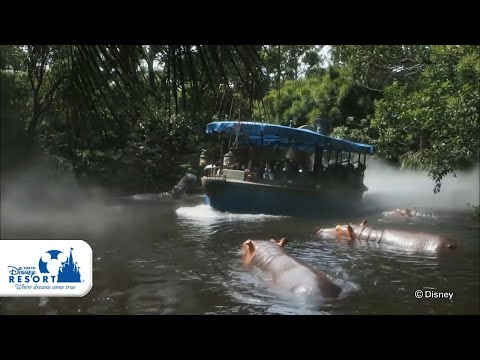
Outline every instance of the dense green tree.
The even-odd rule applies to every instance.
[[[123,163],[128,167],[138,164],[144,170],[154,168],[145,165],[161,161],[160,173],[153,174],[156,179],[174,174],[184,154],[192,153],[192,140],[204,132],[204,126],[218,110],[221,97],[238,94],[244,99],[260,99],[264,96],[262,85],[263,74],[260,70],[260,46],[168,45],[135,46],[97,45],[92,46],[82,45],[60,46],[35,45],[31,46],[2,46],[1,56],[2,78],[2,115],[2,137],[24,145],[24,153],[31,153],[33,143],[39,144],[43,149],[69,162],[78,178],[85,176],[99,177],[99,171],[104,173],[103,178],[113,178],[107,173]],[[10,160],[2,162],[2,170],[20,161],[18,157],[8,150]],[[244,111],[252,110],[248,100]],[[29,95],[25,97],[14,96],[21,93]],[[7,144],[2,141],[2,150]],[[2,159],[6,152],[2,151]]]
[[[262,60],[262,64],[271,81],[272,87],[278,89],[284,82],[290,80],[294,82],[305,75],[314,75],[322,72],[322,67],[323,59],[320,53],[324,46],[304,45],[265,45],[260,53]]]
[[[265,100],[269,113],[273,114],[274,120],[280,124],[289,125],[291,120],[293,126],[297,127],[305,124],[314,125],[314,121],[318,117],[329,120],[332,128],[345,125],[348,118],[350,120],[348,126],[352,128],[368,126],[368,124],[362,121],[374,112],[374,105],[375,93],[357,85],[353,84],[351,74],[348,69],[331,66],[318,75],[300,79],[296,82],[288,81],[278,90],[272,89]]]
[[[432,50],[432,46],[417,45],[336,45],[331,47],[331,55],[333,62],[339,66],[347,66],[350,70],[355,84],[366,88],[372,91],[383,92],[384,87],[390,84],[395,80],[404,81],[412,81],[420,75],[425,65],[430,64],[430,55]]]
[[[375,115],[369,131],[376,138],[372,140],[377,146],[378,155],[397,163],[401,166],[420,168],[428,171],[430,176],[435,182],[434,193],[441,189],[441,181],[444,176],[470,165],[479,159],[479,76],[480,52],[478,46],[442,46],[408,45],[357,46],[341,45],[332,47],[332,58],[337,65],[351,69],[353,82],[361,87],[379,93],[379,100],[375,107]],[[345,133],[349,133],[349,129],[343,129]]]
[[[380,155],[392,160],[400,162],[402,166],[419,168],[428,170],[430,176],[436,181],[435,192],[440,190],[442,177],[472,164],[479,160],[480,137],[480,46],[434,46],[431,50],[430,63],[424,67],[420,75],[413,81],[407,82],[395,81],[385,88],[385,96],[377,105],[376,115],[372,125],[379,130],[378,146]]]
[[[291,126],[312,125],[317,117],[330,120],[332,135],[376,145],[378,155],[404,166],[425,168],[436,182],[435,192],[440,189],[441,180],[446,174],[471,165],[479,159],[479,46],[446,46],[402,45],[362,46],[332,45],[333,66],[323,67],[322,45],[257,45],[249,46],[227,45],[92,45],[53,46],[49,45],[1,45],[0,56],[2,147],[2,171],[21,163],[40,148],[58,157],[58,163],[69,165],[78,178],[94,178],[106,185],[147,191],[160,189],[163,181],[171,183],[182,169],[179,164],[193,167],[201,147],[206,146],[205,125],[214,118],[244,120],[261,119]]]

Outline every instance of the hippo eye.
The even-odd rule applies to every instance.
[[[340,229],[340,227],[338,224],[335,229],[337,231],[341,230]]]

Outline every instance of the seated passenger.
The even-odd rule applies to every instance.
[[[271,164],[269,163],[267,163],[265,167],[263,175],[263,179],[269,181],[274,181],[275,179],[275,177],[273,173],[271,168]]]
[[[255,182],[257,179],[257,174],[255,170],[256,170],[253,166],[253,162],[251,161],[249,161],[247,169],[245,171],[245,181],[250,181]]]
[[[210,177],[208,176],[213,176],[213,175],[215,171],[215,166],[211,164],[209,165],[207,165],[204,169],[204,176]]]
[[[355,168],[353,164],[348,164],[346,167],[346,179],[348,183],[350,186],[355,184],[356,179],[355,178]]]
[[[223,161],[223,167],[227,169],[233,169],[233,166],[237,161],[232,151],[228,151],[224,156]]]

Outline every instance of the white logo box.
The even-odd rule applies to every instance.
[[[0,240],[0,297],[83,297],[90,291],[93,285],[93,251],[89,244],[82,240]]]

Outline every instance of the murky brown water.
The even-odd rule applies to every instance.
[[[41,210],[32,208],[19,211],[9,206],[2,206],[1,239],[85,239],[94,250],[94,287],[85,298],[0,298],[0,314],[466,314],[479,314],[479,228],[475,224],[453,218],[436,223],[388,224],[378,222],[379,214],[378,209],[370,209],[367,214],[369,222],[377,226],[417,229],[450,234],[461,247],[449,255],[416,254],[379,247],[353,246],[317,239],[313,231],[316,226],[331,227],[337,223],[358,222],[363,219],[305,219],[256,215],[232,215],[219,213],[201,204],[202,198],[197,196],[184,203],[172,203],[150,205],[134,204],[78,204],[70,208]],[[342,298],[311,307],[281,299],[268,291],[261,280],[241,267],[239,250],[241,243],[247,239],[266,239],[286,237],[290,240],[285,251],[325,271],[345,290]],[[453,299],[416,299],[413,293],[418,289],[454,292]]]

